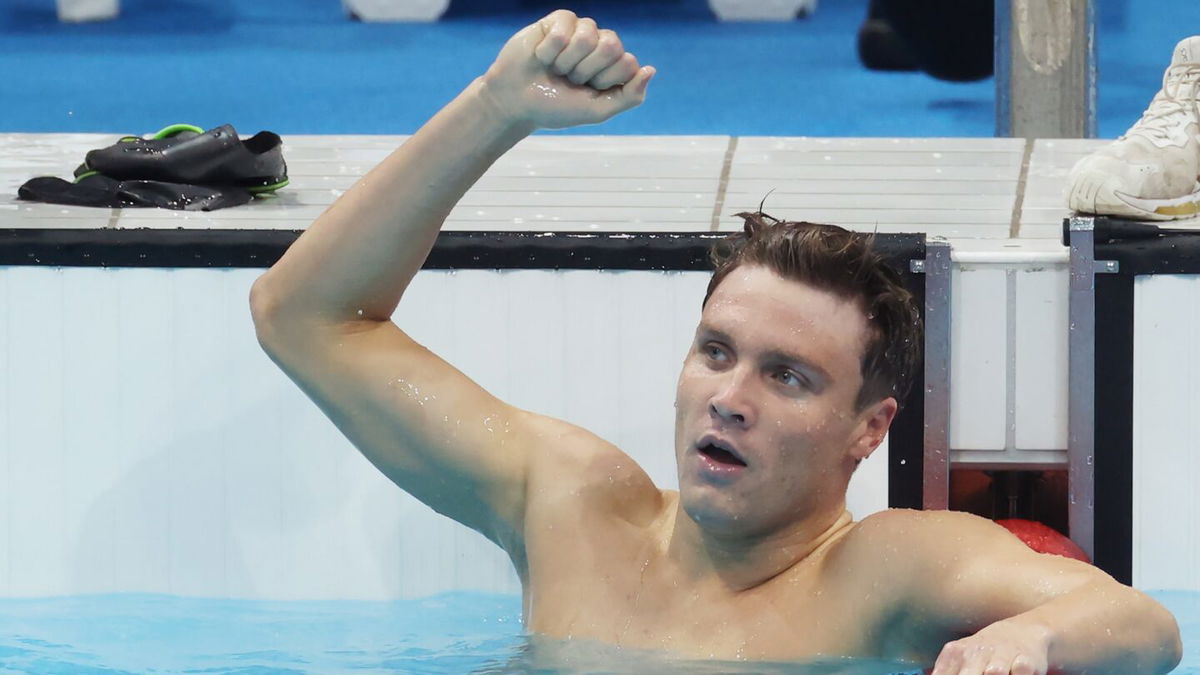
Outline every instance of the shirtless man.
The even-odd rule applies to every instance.
[[[859,240],[830,227],[778,226],[757,215],[747,227],[756,240],[790,235],[807,248],[815,281],[802,281],[749,255],[718,272],[678,381],[676,443],[680,491],[659,490],[623,451],[577,426],[506,405],[410,338],[390,319],[453,205],[499,156],[536,129],[599,122],[641,103],[654,72],[626,51],[615,34],[567,11],[557,11],[515,34],[486,72],[325,212],[253,288],[250,304],[263,348],[386,476],[434,509],[484,534],[509,553],[523,584],[525,626],[539,635],[585,638],[703,658],[793,660],[835,655],[908,659],[935,666],[934,674],[1167,673],[1182,656],[1174,617],[1153,600],[1083,563],[1033,552],[1001,528],[981,518],[953,512],[885,511],[855,523],[845,509],[845,487],[857,464],[880,444],[897,409],[915,334],[910,302]]]

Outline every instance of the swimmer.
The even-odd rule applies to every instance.
[[[746,231],[720,261],[677,384],[675,446],[680,490],[660,490],[621,449],[577,426],[507,405],[409,337],[390,317],[431,249],[444,219],[469,187],[505,152],[536,129],[597,123],[641,104],[655,71],[628,52],[616,34],[562,9],[521,30],[507,42],[490,68],[319,217],[251,291],[251,306],[261,346],[388,478],[430,507],[484,534],[508,553],[522,581],[526,630],[548,636],[582,638],[696,658],[789,661],[836,656],[906,659],[948,674],[1167,673],[1181,658],[1180,634],[1171,614],[1147,596],[1078,561],[1034,553],[1007,531],[984,519],[963,513],[888,510],[855,522],[845,508],[845,490],[855,467],[881,444],[918,360],[919,330],[912,298],[858,237],[838,228],[780,223],[762,214],[746,214]]]

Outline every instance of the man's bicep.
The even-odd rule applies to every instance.
[[[991,521],[966,514],[956,514],[947,519],[946,530],[922,589],[927,611],[939,617],[945,626],[963,634],[971,634],[995,622],[1026,612],[1091,582],[1106,580],[1115,583],[1108,575],[1088,564],[1060,556],[1035,552],[1014,535]]]
[[[551,441],[546,430],[554,427],[554,422],[502,402],[444,360],[417,343],[391,322],[372,322],[344,328],[332,328],[292,354],[272,354],[282,367],[374,465],[397,485],[436,510],[498,541],[519,533],[524,505],[529,456]]]

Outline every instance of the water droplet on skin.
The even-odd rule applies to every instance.
[[[548,99],[556,99],[558,96],[558,90],[554,87],[537,83],[533,83],[532,88],[537,90],[541,95]]]

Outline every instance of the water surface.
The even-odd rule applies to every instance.
[[[39,599],[0,599],[0,673],[234,673],[245,674],[290,673],[534,673],[549,675],[579,673],[715,673],[789,675],[875,675],[920,673],[912,664],[856,659],[803,663],[680,661],[653,652],[621,649],[593,642],[528,638],[522,634],[519,596],[456,592],[417,600],[390,602],[331,601],[313,602],[277,602],[201,599],[159,595],[108,595]],[[1185,660],[1176,673],[1200,675],[1200,593],[1168,591],[1152,594],[1177,614],[1184,634]]]

